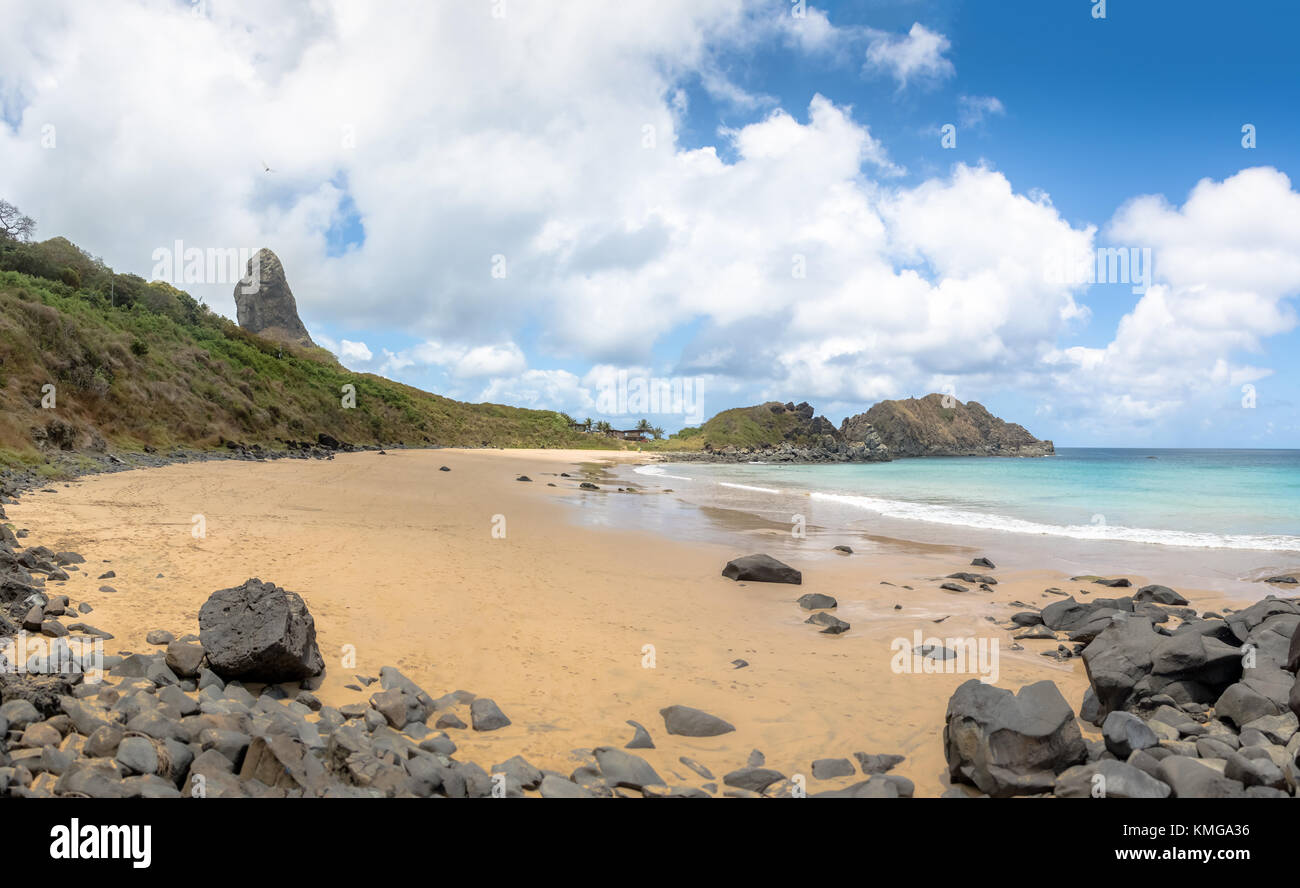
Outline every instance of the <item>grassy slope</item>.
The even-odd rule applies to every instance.
[[[107,445],[119,449],[218,446],[223,439],[268,445],[281,440],[314,440],[320,432],[350,443],[465,446],[618,448],[617,442],[572,432],[557,412],[457,402],[376,376],[349,372],[321,349],[290,349],[248,333],[166,284],[145,284],[139,277],[116,275],[59,238],[38,246],[84,260],[77,276],[63,275],[65,282],[13,271],[0,271],[0,463],[39,461],[31,429],[61,422],[73,425],[78,448]],[[56,385],[57,409],[41,409],[42,385]],[[341,408],[341,387],[349,383],[356,386],[356,408]],[[112,300],[131,302],[129,306],[111,304],[107,280],[114,280]]]

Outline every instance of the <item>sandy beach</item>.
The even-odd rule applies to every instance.
[[[1026,640],[1016,652],[1006,621],[1018,601],[1042,608],[1050,586],[1073,592],[1083,584],[1030,564],[998,563],[993,593],[941,591],[944,575],[969,568],[975,549],[878,541],[864,554],[837,556],[811,527],[803,558],[778,555],[803,571],[803,585],[736,583],[719,575],[727,560],[764,549],[787,530],[737,518],[731,542],[716,534],[701,542],[589,519],[598,497],[620,497],[632,504],[672,493],[578,489],[613,460],[645,461],[640,455],[558,451],[437,450],[342,454],[332,461],[207,462],[97,476],[24,496],[9,516],[42,545],[81,552],[88,562],[59,590],[95,606],[86,621],[114,635],[105,652],[146,650],[147,631],[197,632],[197,611],[211,593],[256,576],[302,594],[314,617],[327,672],[316,694],[329,706],[366,701],[370,694],[345,687],[394,664],[435,696],[461,688],[494,699],[514,724],[495,732],[450,731],[466,758],[489,764],[520,753],[536,765],[567,773],[577,766],[573,751],[628,742],[633,719],[648,728],[657,748],[639,751],[671,782],[698,786],[705,782],[677,761],[688,755],[720,775],[743,766],[754,749],[783,774],[806,774],[809,792],[845,786],[860,778],[812,779],[811,761],[862,752],[906,755],[894,772],[914,780],[919,797],[948,789],[941,738],[948,697],[970,674],[901,674],[891,667],[895,639],[976,637],[999,644],[997,686],[1012,688],[1051,678],[1076,710],[1088,685],[1081,660],[1058,661],[1039,655],[1058,642]],[[731,721],[737,731],[707,740],[667,735],[659,710],[674,703],[697,707]],[[819,633],[795,599],[809,592],[833,595],[852,630],[838,637]],[[1198,609],[1217,604],[1216,595],[1181,589]],[[1123,594],[1095,586],[1092,596]]]

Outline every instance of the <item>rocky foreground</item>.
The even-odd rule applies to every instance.
[[[434,697],[392,666],[356,678],[356,687],[371,691],[367,702],[331,708],[314,695],[326,665],[317,646],[314,620],[301,596],[258,579],[213,593],[199,611],[197,631],[180,636],[161,628],[147,634],[148,650],[104,653],[113,636],[92,626],[94,606],[53,591],[73,572],[90,569],[81,554],[22,545],[6,530],[0,541],[0,634],[6,661],[0,679],[0,794],[21,797],[697,797],[785,797],[806,795],[807,776],[822,780],[861,774],[863,780],[819,796],[908,797],[915,791],[911,780],[890,773],[902,756],[864,753],[809,762],[790,775],[770,767],[757,749],[731,771],[716,776],[700,763],[682,755],[682,772],[663,775],[633,750],[655,746],[651,728],[629,721],[632,737],[625,745],[573,750],[574,768],[568,773],[539,769],[517,755],[495,763],[458,760],[456,735],[468,731],[494,731],[512,723],[495,701],[460,689]],[[664,724],[658,738],[716,736],[737,730],[723,718],[685,705],[669,705],[659,711]]]
[[[1121,597],[1078,600],[1055,588],[1044,593],[1062,597],[1041,610],[1021,602],[1006,626],[1017,640],[1055,640],[1058,646],[1040,652],[1057,660],[1081,656],[1091,685],[1077,715],[1052,681],[1040,681],[1013,692],[972,679],[961,685],[949,700],[942,740],[951,780],[993,797],[1032,795],[1127,798],[1290,797],[1300,785],[1300,679],[1300,599],[1269,596],[1239,611],[1197,613],[1184,597],[1166,586],[1149,585]],[[732,560],[722,574],[739,581],[801,584],[801,573],[764,554]],[[803,609],[820,611],[806,621],[833,635],[849,631],[851,625],[828,614],[838,603],[827,595],[805,595],[797,602]],[[958,580],[990,590],[994,576],[963,571],[945,577],[941,589],[969,592]],[[1130,588],[1129,579],[1088,576],[1071,579],[1105,588]],[[917,652],[944,662],[958,657],[957,651],[929,648]],[[1101,727],[1102,741],[1084,739],[1079,720]],[[977,558],[971,565],[987,571],[995,567],[988,558]],[[1293,577],[1277,576],[1268,582],[1293,586]]]
[[[960,687],[949,702],[944,740],[951,780],[971,784],[991,796],[1035,795],[1163,798],[1288,797],[1300,783],[1299,685],[1296,676],[1300,655],[1300,600],[1269,597],[1236,612],[1197,614],[1174,590],[1153,584],[1121,598],[1099,598],[1080,603],[1070,596],[1039,611],[1027,609],[1012,616],[1012,624],[1026,628],[1018,638],[1055,638],[1075,644],[1045,654],[1068,657],[1079,649],[1090,683],[1077,718],[1102,728],[1102,743],[1083,739],[1075,713],[1051,681],[1043,681],[1012,692],[971,681]],[[1128,585],[1128,580],[1083,579],[1110,585]]]

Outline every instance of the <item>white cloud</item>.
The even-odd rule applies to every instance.
[[[525,371],[512,378],[492,379],[481,392],[477,400],[481,402],[504,403],[516,406],[562,410],[576,416],[592,410],[595,405],[590,393],[575,374],[564,370],[545,370],[536,369]]]
[[[878,31],[874,31],[866,55],[867,67],[889,73],[903,87],[917,81],[940,81],[955,75],[955,66],[944,55],[951,47],[951,42],[945,35],[928,29],[915,22],[905,37]]]
[[[340,344],[340,348],[339,353],[342,358],[358,362],[370,362],[373,356],[370,350],[364,342],[355,342],[343,339]]]
[[[1202,183],[1181,209],[1144,197],[1118,213],[1108,235],[1156,249],[1158,280],[1104,348],[1070,347],[1069,334],[1089,316],[1081,286],[1050,282],[1045,258],[1093,250],[1096,230],[1071,225],[1042,193],[1019,193],[992,168],[957,166],[941,177],[902,186],[899,166],[858,110],[814,94],[804,107],[780,107],[725,66],[726,52],[766,39],[825,59],[853,58],[907,86],[953,77],[949,38],[915,23],[906,36],[835,26],[815,8],[801,21],[744,0],[512,3],[505,21],[436,3],[405,6],[398,17],[339,0],[270,7],[248,0],[208,4],[206,18],[161,0],[98,4],[53,0],[12,10],[0,35],[0,101],[12,126],[0,122],[0,158],[9,198],[39,220],[43,235],[65,234],[121,269],[146,274],[158,245],[272,247],[281,256],[307,326],[364,332],[365,341],[316,339],[344,359],[392,377],[438,371],[465,397],[589,411],[598,385],[584,368],[654,364],[665,341],[685,342],[680,361],[657,372],[706,376],[713,410],[734,399],[807,397],[850,410],[952,379],[962,398],[1000,387],[1032,385],[1059,408],[1148,415],[1203,391],[1268,372],[1235,356],[1292,327],[1300,226],[1290,185],[1277,171],[1246,171],[1224,183]],[[698,84],[739,111],[714,147],[687,149],[678,139],[687,106],[685,84]],[[351,200],[365,243],[334,256],[330,233]],[[993,96],[963,96],[963,112],[987,118],[1004,110]],[[194,290],[233,316],[232,284]],[[40,147],[44,124],[57,126],[57,148]],[[1096,408],[1086,403],[1087,385],[1103,385]],[[497,255],[505,259],[506,277],[491,274]],[[1158,381],[1148,390],[1131,382],[1139,374]]]
[[[1058,385],[1078,398],[1095,398],[1108,414],[1123,419],[1151,419],[1165,416],[1200,400],[1236,401],[1243,385],[1265,379],[1273,371],[1234,359],[1239,352],[1262,352],[1264,339],[1294,330],[1298,319],[1290,299],[1300,292],[1300,197],[1284,174],[1272,168],[1250,168],[1219,182],[1203,179],[1180,208],[1157,196],[1140,197],[1119,210],[1107,230],[1112,244],[1153,250],[1156,282],[1120,321],[1114,338],[1106,347],[1052,349],[1045,360],[1059,369]]]
[[[1001,100],[994,96],[971,96],[963,95],[958,98],[959,110],[959,120],[963,126],[972,127],[978,126],[984,122],[986,118],[993,116],[1001,116],[1005,114],[1005,107]]]
[[[494,376],[504,376],[522,373],[527,368],[527,360],[521,348],[513,341],[469,347],[432,340],[428,340],[396,353],[385,349],[380,372],[386,375],[395,374],[414,368],[438,368],[444,370],[452,377],[458,379],[470,379]]]

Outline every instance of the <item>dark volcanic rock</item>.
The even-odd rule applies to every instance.
[[[510,725],[511,721],[507,718],[494,701],[488,698],[478,697],[470,704],[471,722],[474,731],[492,731]]]
[[[669,734],[693,737],[705,737],[716,736],[734,731],[734,726],[720,718],[691,707],[680,705],[675,705],[659,710]]]
[[[199,618],[201,643],[212,670],[224,679],[237,678],[269,682],[301,680],[321,673],[325,667],[316,642],[314,620],[300,596],[254,577],[240,586],[215,592],[200,609]]]
[[[950,776],[955,781],[971,783],[994,798],[1050,791],[1059,773],[1085,760],[1088,754],[1073,712],[1053,682],[1044,680],[1021,688],[1017,695],[972,678],[957,689],[948,703],[944,741]]]
[[[1119,759],[1125,760],[1135,751],[1158,745],[1158,739],[1153,730],[1141,719],[1135,715],[1122,711],[1113,711],[1106,717],[1102,727],[1106,748]]]
[[[624,748],[632,749],[639,748],[655,748],[653,741],[646,728],[639,723],[633,720],[627,720],[627,723],[634,728],[634,737],[626,744]]]
[[[640,757],[612,747],[599,747],[592,750],[601,774],[609,785],[626,787],[639,790],[647,786],[666,784],[649,763]]]
[[[1152,602],[1165,605],[1184,606],[1188,604],[1187,600],[1178,593],[1168,587],[1160,585],[1148,585],[1140,588],[1134,596],[1134,602]]]
[[[830,609],[838,607],[836,599],[828,595],[817,593],[808,593],[798,598],[798,603],[800,607],[806,610]]]
[[[819,759],[812,762],[811,771],[815,779],[823,780],[854,775],[855,770],[851,761],[844,758],[837,759]]]
[[[824,627],[821,631],[824,634],[831,634],[836,635],[841,634],[849,630],[852,626],[847,622],[842,620],[828,613],[823,612],[819,612],[808,618],[804,622]]]
[[[235,286],[234,293],[238,323],[241,328],[270,339],[310,346],[315,346],[299,316],[293,294],[288,284],[282,264],[274,252],[263,247],[249,260],[244,278]]]
[[[722,572],[722,576],[739,581],[765,582],[801,584],[801,572],[765,554],[755,554],[734,559],[726,564]]]
[[[1171,792],[1167,784],[1131,764],[1111,759],[1106,759],[1095,762],[1071,767],[1060,774],[1055,782],[1054,795],[1060,798],[1168,798]]]
[[[775,770],[759,767],[746,767],[724,775],[723,781],[726,785],[753,792],[760,793],[773,783],[785,779],[785,775]]]

